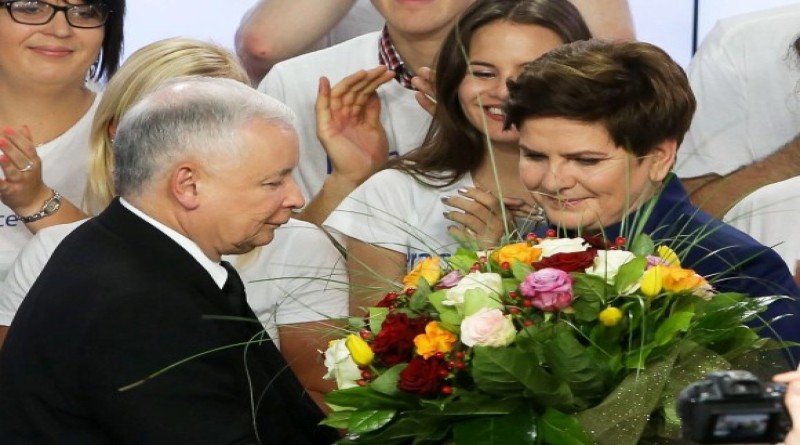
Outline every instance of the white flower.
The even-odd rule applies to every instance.
[[[502,276],[496,273],[490,273],[472,272],[461,279],[454,287],[447,289],[445,297],[441,304],[448,306],[463,306],[465,294],[470,290],[483,290],[491,299],[498,300],[503,291]]]
[[[589,246],[588,245],[583,238],[578,237],[576,238],[550,238],[541,240],[536,246],[542,249],[542,258],[546,258],[558,253],[569,253],[586,251]]]
[[[513,342],[516,332],[510,315],[503,315],[502,310],[484,308],[472,315],[465,318],[461,325],[461,339],[462,343],[468,346],[482,346],[499,347],[508,345]]]
[[[609,284],[613,284],[620,267],[634,259],[635,255],[631,252],[622,250],[599,250],[592,266],[586,269],[586,273],[604,278]]]
[[[324,354],[325,357],[324,364],[329,371],[322,377],[327,380],[335,380],[339,389],[344,389],[359,386],[356,382],[362,378],[361,371],[358,366],[353,360],[349,351],[345,343],[345,339],[331,340],[328,347]]]

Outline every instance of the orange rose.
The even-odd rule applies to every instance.
[[[673,292],[693,291],[702,288],[707,287],[708,283],[706,279],[699,275],[694,270],[675,267],[665,267],[666,272],[663,277],[663,286],[665,290]]]
[[[417,349],[417,353],[427,359],[439,352],[444,353],[450,352],[457,339],[456,335],[451,332],[441,328],[436,320],[427,324],[425,328],[425,333],[417,335],[414,339],[414,343]]]
[[[506,245],[492,252],[491,257],[500,264],[507,263],[512,264],[514,259],[521,262],[521,263],[529,265],[533,262],[538,261],[541,256],[542,250],[541,248],[529,246],[526,242],[512,244]]]
[[[438,281],[442,274],[440,257],[436,256],[431,256],[417,263],[413,270],[406,275],[403,279],[404,288],[409,289],[416,289],[420,279],[425,279],[429,286],[433,286]]]

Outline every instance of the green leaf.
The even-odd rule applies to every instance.
[[[473,350],[472,374],[476,387],[485,393],[501,396],[517,396],[524,395],[532,398],[541,405],[558,407],[569,406],[573,403],[573,396],[566,383],[555,378],[543,368],[531,360],[531,353],[513,345],[502,348],[476,347]]]
[[[650,237],[646,234],[640,232],[635,238],[629,249],[633,253],[639,257],[645,257],[654,253],[655,249],[654,243]]]
[[[694,313],[690,312],[676,312],[669,316],[657,329],[655,335],[655,342],[657,346],[662,346],[675,339],[675,336],[680,332],[685,332],[689,329]]]
[[[576,293],[572,303],[572,307],[575,312],[575,317],[578,321],[587,322],[591,322],[597,319],[597,317],[603,305],[602,299],[596,293],[590,293],[580,294]]]
[[[349,409],[329,413],[326,418],[321,421],[320,424],[332,427],[338,429],[344,429],[348,427],[348,423],[351,416],[355,411]]]
[[[408,363],[401,363],[390,368],[384,371],[374,380],[369,384],[370,388],[380,393],[392,396],[399,394],[400,392],[397,386],[399,379],[399,374],[407,367]]]
[[[544,343],[543,352],[545,359],[556,379],[567,384],[576,398],[575,403],[575,408],[580,409],[586,408],[602,396],[605,383],[608,379],[608,368],[601,362],[594,361],[585,348],[575,337],[575,331],[562,324],[554,327],[552,337]]]
[[[464,315],[469,316],[474,314],[484,308],[494,309],[492,308],[503,309],[504,305],[501,300],[501,296],[486,289],[469,289],[464,296]]]
[[[369,320],[369,324],[370,330],[375,336],[379,333],[382,325],[385,319],[389,312],[388,309],[389,308],[375,307],[368,308]]]
[[[483,417],[457,423],[453,429],[453,436],[454,442],[460,445],[504,445],[513,444],[524,445],[528,444],[532,445],[536,443],[537,434],[535,413],[529,408],[520,409],[509,415],[501,416]]]
[[[614,288],[617,294],[624,294],[634,285],[639,281],[643,274],[647,263],[646,257],[636,257],[627,263],[623,264],[619,269],[614,281]]]
[[[364,319],[363,317],[350,317],[347,319],[347,323],[348,327],[357,332],[364,328],[365,324]]]
[[[420,277],[420,278],[417,284],[417,287],[414,293],[410,298],[409,304],[409,308],[414,311],[418,312],[424,309],[428,304],[429,300],[429,296],[431,293],[431,289],[429,284],[426,279]]]
[[[360,409],[377,409],[408,408],[413,407],[418,404],[413,397],[396,395],[390,396],[373,390],[368,386],[336,390],[328,393],[324,397],[326,403],[342,407],[352,407]]]
[[[464,275],[468,274],[474,263],[478,261],[478,258],[476,253],[467,249],[459,248],[454,255],[450,256],[447,261],[453,268],[461,271]]]
[[[356,434],[362,434],[377,430],[390,422],[394,417],[396,413],[396,410],[385,410],[358,410],[352,413],[347,426],[348,432]]]
[[[455,307],[442,304],[446,295],[446,290],[441,290],[433,293],[429,296],[429,300],[435,309],[439,314],[440,321],[452,325],[460,325],[464,315],[461,315]]]
[[[606,301],[612,290],[611,288],[602,277],[583,273],[572,273],[573,281],[573,294],[580,296],[580,300],[586,298],[593,302],[598,300],[604,303]]]
[[[533,268],[528,264],[523,263],[516,259],[512,261],[511,268],[512,274],[515,279],[519,282],[523,282],[526,278],[529,273],[533,272]]]
[[[587,445],[592,443],[592,441],[574,415],[569,415],[553,409],[548,408],[538,419],[538,430],[544,443],[551,445]]]

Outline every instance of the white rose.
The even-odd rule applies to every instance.
[[[604,278],[609,284],[613,284],[620,267],[634,259],[635,255],[631,252],[622,250],[599,250],[592,266],[586,269],[586,273]]]
[[[505,315],[498,309],[490,309],[484,308],[472,315],[465,318],[461,325],[461,339],[462,343],[468,346],[482,346],[499,347],[508,345],[513,342],[516,335],[516,330],[511,319],[511,315]]]
[[[447,289],[445,297],[441,304],[448,306],[463,306],[465,294],[470,290],[484,290],[490,298],[497,299],[504,291],[501,274],[493,273],[472,272],[461,279],[455,287]]]
[[[345,339],[331,340],[328,348],[324,354],[325,357],[324,364],[329,371],[322,377],[327,380],[336,380],[338,389],[344,389],[359,386],[356,382],[362,378],[361,371],[358,366],[353,360],[345,343]]]
[[[542,249],[542,257],[546,258],[558,253],[569,253],[586,251],[589,246],[588,245],[583,238],[577,237],[579,238],[561,238],[543,239],[535,246]]]

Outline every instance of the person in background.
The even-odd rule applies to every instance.
[[[333,45],[369,32],[378,31],[383,24],[383,19],[371,5],[369,0],[328,0],[324,2],[313,0],[259,0],[244,16],[235,36],[236,51],[247,70],[254,84],[258,84],[270,69],[277,63],[292,57]],[[635,32],[628,0],[572,0],[583,16],[593,34],[601,38],[616,40],[634,40]]]
[[[325,370],[317,350],[326,348],[320,334],[329,330],[328,321],[346,316],[348,300],[344,260],[325,234],[316,226],[291,218],[287,223],[275,231],[275,238],[270,245],[245,255],[226,257],[240,272],[246,285],[249,304],[305,386],[317,393],[325,391],[327,387],[321,378]],[[131,55],[108,84],[95,116],[92,126],[89,177],[85,199],[89,214],[96,215],[111,203],[116,195],[112,175],[114,168],[112,141],[116,126],[124,115],[144,94],[170,79],[190,75],[227,78],[247,83],[246,75],[234,56],[225,49],[213,44],[185,38],[171,38],[149,44]],[[43,229],[26,245],[14,263],[5,281],[0,286],[0,346],[17,310],[59,243],[70,233],[87,220],[80,220]]]
[[[198,77],[169,80],[142,98],[118,122],[114,146],[114,186],[119,196],[98,216],[80,226],[59,245],[19,309],[0,355],[0,438],[3,443],[256,443],[331,444],[338,436],[334,429],[318,426],[322,414],[295,377],[266,333],[246,304],[244,286],[237,272],[221,255],[243,254],[271,242],[276,231],[304,201],[290,173],[299,159],[293,113],[284,105],[232,79]]]
[[[800,29],[800,3],[720,20],[707,36],[689,65],[688,74],[693,90],[697,96],[698,108],[678,157],[676,172],[690,193],[694,203],[718,218],[722,218],[737,202],[760,187],[800,175],[800,97],[797,92],[800,81],[800,63],[796,54]]]
[[[433,123],[422,146],[390,162],[388,168],[373,175],[341,203],[325,222],[325,228],[346,235],[347,261],[351,285],[351,314],[378,301],[419,261],[430,255],[449,256],[459,247],[456,238],[471,239],[484,247],[495,245],[506,233],[509,220],[531,216],[533,201],[518,177],[518,132],[503,130],[503,104],[509,94],[505,83],[518,75],[524,64],[567,42],[591,38],[591,34],[576,8],[568,0],[478,0],[461,17],[444,42],[436,67],[436,107]]]
[[[80,217],[79,205],[85,188],[88,139],[92,119],[100,99],[95,82],[109,78],[117,71],[122,47],[125,0],[88,0],[80,2],[19,0],[0,2],[0,141],[0,279],[4,278],[16,255],[39,228],[55,223],[73,220]]]
[[[275,64],[292,57],[312,51],[328,47],[367,33],[380,30],[383,25],[383,19],[368,0],[327,0],[323,2],[316,0],[259,0],[245,14],[235,34],[235,43],[236,51],[247,71],[253,84],[257,85]]]
[[[520,176],[536,203],[542,207],[550,224],[567,236],[601,236],[610,241],[620,237],[632,243],[639,232],[649,235],[657,245],[665,244],[676,251],[682,265],[707,279],[718,292],[738,292],[756,296],[786,295],[790,298],[774,301],[763,316],[766,321],[785,316],[772,323],[770,330],[779,338],[789,341],[800,341],[800,304],[797,300],[800,294],[786,265],[776,253],[745,234],[699,210],[689,202],[688,195],[671,171],[679,145],[690,124],[696,102],[684,71],[661,49],[643,42],[605,42],[596,40],[565,45],[526,66],[518,78],[510,82],[506,124],[519,129]]]
[[[398,0],[374,0],[373,4],[386,21],[383,31],[366,34],[320,51],[303,55],[277,64],[259,85],[259,90],[284,102],[297,113],[300,121],[299,127],[301,154],[295,177],[308,203],[298,217],[318,225],[347,194],[384,164],[390,153],[403,154],[419,146],[432,119],[418,104],[411,80],[422,66],[432,66],[443,40],[458,17],[475,0],[435,0],[423,2],[409,2]],[[317,137],[318,129],[313,115],[319,92],[335,84],[331,91],[332,101],[353,101],[352,97],[368,98],[377,124],[370,124],[373,138],[388,141],[379,144],[356,140],[343,151],[340,144],[326,152]],[[344,139],[353,139],[345,132]]]

